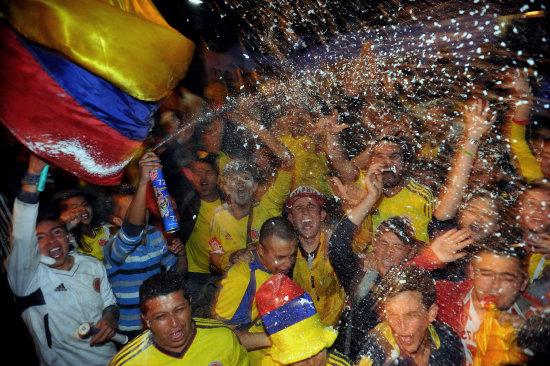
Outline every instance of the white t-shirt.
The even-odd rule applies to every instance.
[[[41,364],[54,365],[106,365],[116,352],[116,346],[111,342],[91,347],[89,343],[90,339],[80,339],[77,334],[79,324],[86,322],[96,322],[102,318],[102,313],[105,308],[116,303],[116,299],[113,295],[104,266],[97,258],[72,251],[70,255],[74,256],[74,264],[69,271],[57,270],[40,263],[37,241],[35,231],[37,205],[26,204],[16,200],[13,215],[12,250],[8,263],[8,277],[10,285],[22,312],[22,317],[29,329],[35,343]]]

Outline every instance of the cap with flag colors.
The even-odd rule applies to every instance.
[[[270,352],[273,360],[285,364],[290,364],[307,359],[317,354],[326,348],[330,347],[336,339],[337,331],[331,327],[327,327],[323,325],[312,300],[308,293],[284,274],[277,274],[265,282],[258,290],[256,294],[256,303],[265,328],[273,344]]]
[[[324,197],[319,191],[312,187],[308,186],[300,186],[294,190],[289,196],[286,202],[286,207],[291,208],[296,201],[300,198],[307,197],[311,198],[315,200],[322,206],[324,205]]]

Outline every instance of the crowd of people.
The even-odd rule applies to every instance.
[[[480,84],[463,100],[434,99],[415,117],[396,107],[398,98],[378,100],[341,80],[345,96],[336,105],[304,91],[299,97],[283,75],[260,78],[243,93],[229,91],[223,80],[210,83],[201,98],[190,97],[189,91],[180,87],[161,108],[142,152],[126,169],[123,184],[115,187],[92,186],[54,168],[53,180],[42,193],[37,188],[46,161],[31,153],[13,206],[7,276],[19,312],[33,340],[41,365],[136,365],[155,364],[222,365],[479,365],[535,364],[550,354],[550,182],[550,130],[530,125],[533,97],[527,72],[509,68],[498,85],[507,95],[506,109],[489,98]],[[162,170],[178,222],[178,231],[165,230],[151,184],[151,171]],[[78,333],[84,325],[91,325],[91,334]],[[392,89],[381,81],[382,90]]]

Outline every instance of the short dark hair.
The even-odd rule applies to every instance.
[[[291,222],[281,216],[268,219],[261,227],[259,240],[260,244],[271,237],[275,236],[286,241],[290,241],[297,240],[297,234],[295,229]]]
[[[198,163],[202,163],[210,165],[216,172],[219,176],[219,171],[217,163],[216,165],[217,155],[215,154],[209,153],[209,154],[203,157],[197,157],[197,158],[190,161],[185,165],[187,168],[191,168],[193,164]]]
[[[379,138],[372,142],[371,147],[371,154],[380,143],[389,142],[400,146],[403,158],[406,163],[411,164],[415,161],[415,152],[412,144],[403,137],[389,136],[384,136]]]
[[[187,290],[185,276],[177,271],[168,271],[166,272],[158,273],[145,280],[141,285],[139,290],[140,308],[143,315],[144,311],[144,305],[146,301],[160,296],[164,296],[181,290],[185,298],[190,302],[191,300]]]
[[[427,310],[436,302],[436,290],[434,281],[429,272],[422,268],[414,265],[405,264],[393,267],[389,270],[375,289],[378,300],[375,305],[378,310],[391,298],[405,291],[419,291],[422,297],[422,302]]]
[[[523,271],[527,271],[528,260],[527,262],[528,253],[525,248],[525,244],[521,242],[519,237],[510,233],[494,233],[480,243],[471,244],[470,252],[473,254],[472,258],[481,253],[489,253],[501,257],[508,257],[517,259]]]

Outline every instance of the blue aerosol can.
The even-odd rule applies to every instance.
[[[177,217],[174,211],[166,185],[162,170],[150,170],[150,176],[151,182],[160,213],[166,233],[173,233],[179,229]]]

